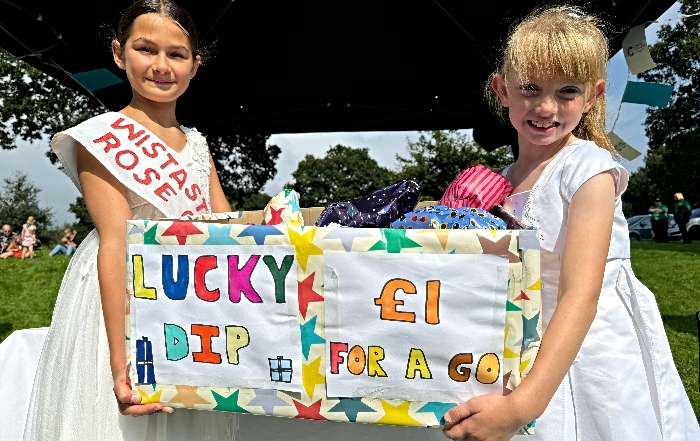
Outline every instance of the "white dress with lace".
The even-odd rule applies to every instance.
[[[577,140],[567,146],[547,165],[531,191],[513,195],[503,206],[526,224],[540,229],[543,326],[545,331],[557,305],[561,258],[566,237],[569,205],[576,191],[590,178],[606,171],[612,172],[616,186],[616,200],[610,246],[596,316],[572,365],[542,416],[537,420],[534,437],[517,436],[514,441],[572,441],[576,440],[595,441],[639,440],[652,441],[700,441],[700,429],[674,363],[654,294],[635,277],[630,264],[630,251],[627,224],[622,211],[621,195],[627,187],[628,172],[611,158],[610,154],[589,141]],[[501,172],[506,177],[509,166]]]
[[[173,414],[159,414],[143,417],[126,417],[119,414],[113,389],[106,332],[103,319],[96,265],[99,242],[99,235],[94,229],[84,240],[69,264],[60,288],[53,315],[36,373],[24,436],[25,440],[98,440],[102,441],[215,440],[231,440],[235,427],[235,415],[221,412],[207,412],[179,409]],[[209,200],[209,179],[210,167],[208,149],[205,138],[195,130],[182,127],[187,137],[186,147],[178,154],[189,170],[194,172],[205,197]],[[148,201],[127,188],[127,198],[134,219],[151,219],[175,216],[179,213],[162,213]]]

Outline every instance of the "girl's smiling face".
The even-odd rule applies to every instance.
[[[115,63],[126,72],[129,81],[135,93],[151,101],[164,103],[173,101],[183,94],[196,72],[200,62],[200,56],[194,57],[190,41],[180,26],[172,20],[154,13],[140,15],[134,20],[129,37],[122,48],[116,40],[112,42],[112,47]]]
[[[561,78],[544,80],[532,79],[525,81],[521,81],[517,74],[505,79],[498,74],[493,77],[492,85],[498,95],[502,105],[508,108],[510,122],[522,138],[533,145],[547,146],[556,144],[567,138],[565,142],[570,141],[571,133],[578,125],[584,113],[589,111],[598,96],[604,92],[605,80],[599,80],[593,85],[578,82]]]

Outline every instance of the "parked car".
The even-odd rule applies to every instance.
[[[650,215],[637,215],[627,219],[630,241],[650,240],[654,237],[651,225],[651,220]]]
[[[691,211],[691,215],[689,220],[686,226],[690,238],[696,240],[700,240],[700,208],[696,208]],[[671,220],[673,215],[669,215],[669,239],[681,239],[681,234],[677,224]],[[629,220],[628,223],[629,226]]]
[[[646,214],[644,215],[637,215],[627,219],[628,224],[629,236],[630,241],[650,240],[654,239],[654,235],[651,224],[651,215]],[[669,214],[668,233],[669,239],[680,239],[681,235],[678,227],[675,222],[673,214]],[[696,219],[697,224],[697,233],[700,234],[700,218]],[[698,210],[698,216],[700,216],[700,209],[696,209],[693,213]],[[690,222],[687,226],[690,227]]]

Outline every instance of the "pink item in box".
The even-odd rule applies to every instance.
[[[468,207],[475,208],[479,208],[488,211],[503,201],[513,190],[513,185],[503,176],[482,165],[473,165],[466,168],[448,187],[440,200],[440,204],[452,208]]]

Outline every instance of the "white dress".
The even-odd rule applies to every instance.
[[[517,194],[503,205],[515,207],[514,214],[526,224],[540,229],[541,239],[543,325],[544,331],[556,307],[561,257],[565,241],[569,203],[579,187],[593,176],[611,170],[616,179],[616,201],[611,242],[596,316],[572,365],[543,415],[537,420],[534,437],[517,439],[561,441],[577,440],[594,441],[642,440],[687,441],[700,441],[700,429],[674,363],[654,295],[635,276],[630,265],[629,237],[620,196],[627,187],[628,172],[611,158],[610,154],[589,141],[577,140],[566,147],[548,164],[530,192]],[[501,172],[507,176],[508,167]]]
[[[92,440],[109,441],[218,440],[257,441],[282,439],[372,441],[379,439],[410,441],[445,440],[441,430],[318,421],[176,408],[173,414],[163,413],[141,417],[126,417],[119,414],[113,388],[109,359],[109,352],[102,312],[96,266],[99,236],[94,230],[85,239],[71,261],[63,279],[36,373],[24,434],[24,440]],[[204,197],[209,200],[209,157],[205,139],[198,132],[182,127],[187,134],[187,144],[179,155],[188,169],[193,171],[201,184]],[[148,201],[127,189],[127,197],[134,219],[174,218],[179,213],[161,213]]]
[[[99,237],[94,229],[84,240],[68,266],[58,295],[51,322],[36,372],[24,435],[25,440],[90,440],[113,441],[190,440],[198,439],[223,440],[233,439],[235,416],[229,413],[179,409],[173,414],[160,414],[143,417],[126,417],[119,414],[113,389],[106,332],[103,319],[96,267]],[[203,195],[209,200],[209,172],[208,149],[204,137],[196,131],[182,127],[187,136],[187,144],[179,155],[185,166],[195,174],[202,187]],[[179,216],[179,213],[161,213],[148,201],[127,189],[127,200],[135,219],[150,219]],[[66,167],[75,168],[75,164],[62,164]]]

